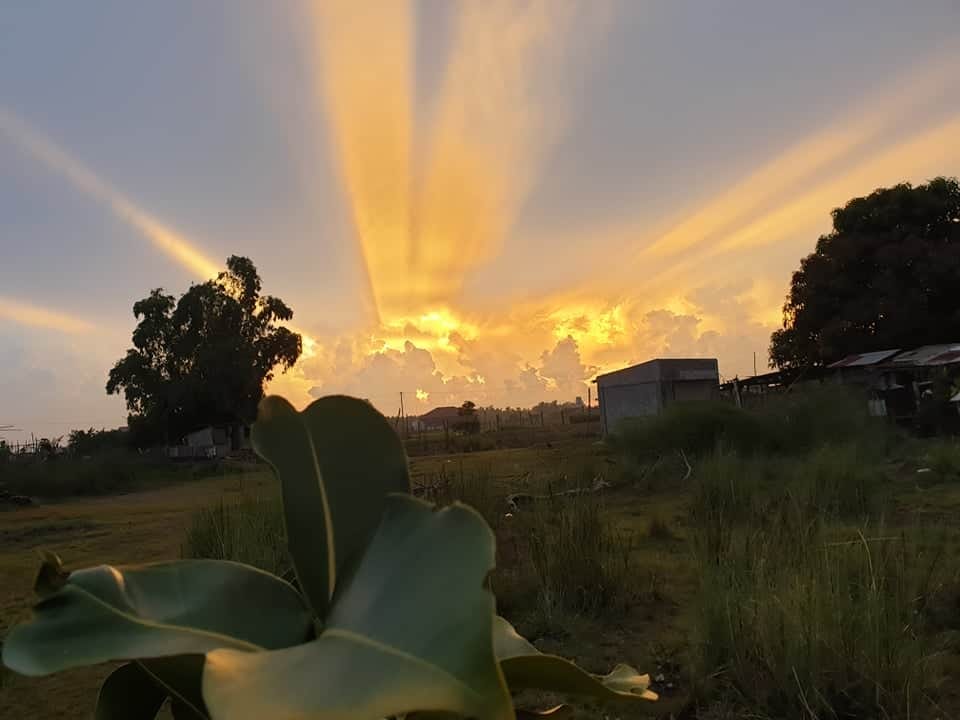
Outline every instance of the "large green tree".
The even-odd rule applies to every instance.
[[[803,259],[799,270],[795,272],[784,308],[784,327],[771,335],[770,364],[784,369],[826,364],[853,353],[900,348],[960,340],[960,187],[956,179],[938,178],[923,185],[900,184],[851,201],[832,212],[833,231],[818,240],[815,252]]]
[[[277,366],[285,371],[297,361],[302,350],[301,336],[278,324],[292,319],[293,311],[279,298],[261,294],[261,280],[251,259],[232,255],[227,261],[227,269],[215,279],[193,286],[177,300],[159,288],[134,304],[133,311],[138,323],[132,335],[133,346],[110,371],[106,389],[109,394],[123,392],[127,403],[130,426],[139,442],[171,441],[196,428],[210,424],[234,426],[255,419],[257,405]]]

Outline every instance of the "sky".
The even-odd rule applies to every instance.
[[[956,0],[809,2],[662,0],[285,0],[168,0],[164,3],[29,1],[5,3],[0,18],[0,424],[19,428],[6,439],[62,435],[77,427],[117,427],[126,421],[123,399],[105,394],[106,373],[130,345],[133,303],[158,286],[176,295],[214,275],[232,253],[252,257],[268,292],[287,300],[306,345],[302,359],[267,388],[299,405],[341,391],[367,398],[388,415],[397,412],[402,391],[408,414],[464,401],[515,407],[584,396],[595,374],[656,357],[717,357],[724,378],[762,371],[792,273],[830,226],[830,210],[879,187],[960,174],[960,6]]]

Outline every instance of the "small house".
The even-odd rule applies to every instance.
[[[453,428],[457,422],[462,420],[460,408],[453,406],[439,406],[422,415],[417,419],[419,423],[419,429],[426,431],[444,430],[446,428]]]

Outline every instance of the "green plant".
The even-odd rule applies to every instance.
[[[960,442],[952,438],[946,438],[926,441],[921,457],[921,461],[924,467],[929,469],[937,481],[943,482],[960,480]]]
[[[508,720],[515,716],[510,692],[530,688],[610,700],[650,700],[649,678],[622,664],[607,676],[593,676],[560,657],[541,654],[495,614],[493,597],[483,586],[494,560],[493,535],[477,512],[459,503],[440,509],[410,497],[406,459],[400,442],[386,420],[364,401],[335,395],[317,401],[299,414],[282,398],[265,398],[252,434],[253,448],[272,465],[280,479],[289,552],[299,588],[251,566],[223,560],[193,560],[128,567],[101,566],[67,573],[54,555],[43,562],[34,587],[40,596],[31,621],[13,628],[3,644],[3,664],[25,675],[44,675],[79,666],[119,660],[129,660],[106,679],[98,698],[97,717],[152,718],[168,696],[176,718],[378,718],[421,712]]]
[[[238,502],[232,503],[221,502],[211,507],[202,508],[195,512],[191,520],[181,554],[186,558],[229,560],[247,564],[282,577],[292,569],[286,542],[282,504],[277,500],[243,496]]]
[[[572,496],[556,496],[535,504],[520,520],[527,542],[530,563],[537,586],[537,610],[543,622],[552,627],[565,612],[594,614],[629,600],[629,590],[635,576],[632,560],[633,543],[631,536],[608,525],[602,514],[602,500],[592,493]]]
[[[925,715],[921,710],[931,708],[928,691],[937,684],[936,657],[925,634],[930,618],[943,616],[940,598],[945,587],[943,538],[927,544],[917,534],[888,530],[880,516],[890,484],[883,469],[859,441],[825,444],[807,453],[784,458],[741,455],[723,450],[695,464],[688,526],[699,588],[694,614],[693,673],[700,694],[739,708],[739,715],[788,718],[837,717],[906,718]]]

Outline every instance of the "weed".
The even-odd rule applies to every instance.
[[[741,525],[732,529],[721,550],[715,556],[696,555],[701,586],[696,605],[696,639],[694,650],[699,678],[719,675],[731,695],[772,717],[908,717],[926,701],[925,690],[930,687],[932,656],[919,632],[918,600],[931,593],[931,579],[938,573],[939,556],[921,553],[910,537],[887,533],[882,525],[853,533],[837,531],[823,516],[798,523],[770,522],[757,526]]]
[[[282,507],[279,500],[244,496],[238,502],[232,503],[221,502],[211,507],[202,508],[194,513],[181,552],[182,557],[222,559],[246,563],[280,576],[284,575],[292,568],[286,547],[285,532]]]
[[[924,450],[921,456],[921,462],[924,467],[929,469],[937,482],[952,482],[960,480],[960,442],[953,438],[944,438],[926,442]]]
[[[533,506],[522,518],[531,569],[537,585],[537,611],[548,624],[562,612],[595,614],[602,610],[623,605],[629,601],[634,571],[632,559],[633,538],[628,534],[610,527],[603,515],[602,500],[595,495],[585,494],[574,496],[559,496]]]

